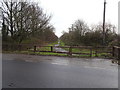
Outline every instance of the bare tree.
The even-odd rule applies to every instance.
[[[50,25],[50,22],[51,16],[44,13],[42,8],[37,5],[39,4],[34,3],[24,2],[20,2],[18,1],[14,2],[11,0],[7,2],[3,1],[2,3],[2,7],[1,7],[4,17],[3,21],[7,23],[2,23],[8,26],[8,28],[9,32],[8,32],[12,39],[14,41],[20,44],[22,41],[28,38],[29,38],[29,39],[33,37],[45,40],[42,38],[46,36],[42,35],[45,33],[45,30],[51,30],[49,31],[53,30],[52,25]]]

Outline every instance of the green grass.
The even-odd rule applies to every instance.
[[[33,48],[31,49],[30,49],[27,51],[23,50],[25,51],[13,51],[15,52],[11,51],[5,51],[2,53],[15,53],[18,54],[16,53],[25,54],[31,54],[44,55],[49,55],[62,56],[69,56],[67,54],[59,53],[45,52],[33,52]],[[51,51],[51,47],[49,46],[55,46],[53,45],[58,44],[58,41],[56,41],[56,42],[48,44],[49,45],[46,45],[50,47],[41,47],[39,48],[38,46],[37,50],[40,51]],[[90,53],[90,49],[86,49],[82,48],[83,49],[73,48],[72,51],[74,53],[88,53],[89,54]],[[100,57],[112,57],[110,54],[101,52],[102,53],[98,53],[97,56]],[[90,55],[78,54],[73,54],[73,57],[90,57]],[[92,57],[95,57],[96,56],[95,53],[96,50],[94,49],[92,49]],[[65,46],[64,42],[60,41],[60,46]],[[62,48],[65,50],[69,51],[69,48]],[[100,49],[99,49],[98,51],[104,51]]]
[[[12,51],[14,52],[8,51],[3,51],[3,53],[7,53],[16,54],[24,54],[37,55],[47,55],[60,56],[69,56],[67,54],[59,53],[45,52],[40,52],[26,51]],[[97,56],[103,58],[106,57],[110,58],[113,57],[109,54],[105,53],[100,53],[98,54],[97,54]],[[90,55],[86,55],[80,54],[81,55],[77,54],[73,54],[72,57],[79,57],[83,58],[83,57],[87,58],[88,57],[89,59]],[[96,55],[94,54],[92,54],[92,57],[95,57]]]
[[[60,42],[60,46],[65,46],[65,43],[61,41]]]
[[[88,53],[89,54],[91,52],[90,49],[83,49],[79,48],[81,49],[77,48],[72,48],[72,52],[75,53]],[[97,56],[98,57],[112,57],[111,54],[107,53],[105,53],[103,52],[108,50],[98,49],[97,51],[102,51],[101,53],[97,53]],[[88,57],[89,56],[90,58],[90,55],[88,55],[80,54],[82,55],[76,54],[72,56],[84,57]],[[95,57],[96,55],[95,53],[96,51],[95,49],[92,49],[92,57]],[[60,46],[65,46],[64,42],[60,41]],[[62,48],[64,49],[68,51],[69,51],[69,48]]]
[[[39,51],[51,51],[51,47],[41,47],[36,49]]]
[[[88,49],[72,49],[72,52],[85,53],[90,53],[90,50]]]
[[[47,45],[45,45],[49,47],[41,47],[39,48],[38,46],[37,50],[42,51],[51,51],[51,47],[49,46],[54,46],[54,45],[58,44],[58,41],[57,41],[53,43],[51,43]]]
[[[62,56],[67,56],[67,54],[56,53],[48,52],[40,52],[37,54],[42,55],[49,55]]]
[[[45,47],[37,47],[37,50],[40,51],[51,51],[51,47],[49,46],[53,46],[57,44],[58,42],[57,40],[56,42],[47,44]],[[32,50],[33,50],[33,48],[29,49]],[[48,46],[48,47],[47,48],[47,46]]]

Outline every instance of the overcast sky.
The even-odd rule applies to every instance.
[[[64,31],[68,31],[68,29],[71,25],[72,24],[76,21],[74,20],[80,19],[84,20],[90,27],[93,24],[97,24],[101,22],[102,22],[103,18],[103,8],[104,0],[32,0],[39,3],[40,5],[44,10],[47,14],[52,14],[53,18],[52,16],[51,22],[54,26],[56,30],[56,35],[60,37],[62,34],[63,29]],[[106,5],[106,22],[109,22],[117,26],[118,28],[118,3],[120,0],[106,0],[107,4]]]

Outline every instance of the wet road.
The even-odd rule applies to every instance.
[[[61,52],[69,52],[61,48],[55,47],[54,47],[54,51]],[[61,46],[58,44],[61,42],[57,42],[59,43],[55,45],[56,46]]]
[[[117,88],[118,86],[118,71],[117,66],[116,64],[112,64],[110,60],[100,59],[94,59],[96,58],[90,59],[70,58],[66,57],[62,57],[46,56],[38,56],[26,55],[8,54],[4,54],[3,57],[3,88]]]

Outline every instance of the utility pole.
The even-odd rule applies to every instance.
[[[104,0],[104,5],[103,18],[103,44],[104,46],[106,41],[105,38],[105,18],[106,6],[106,0]]]

